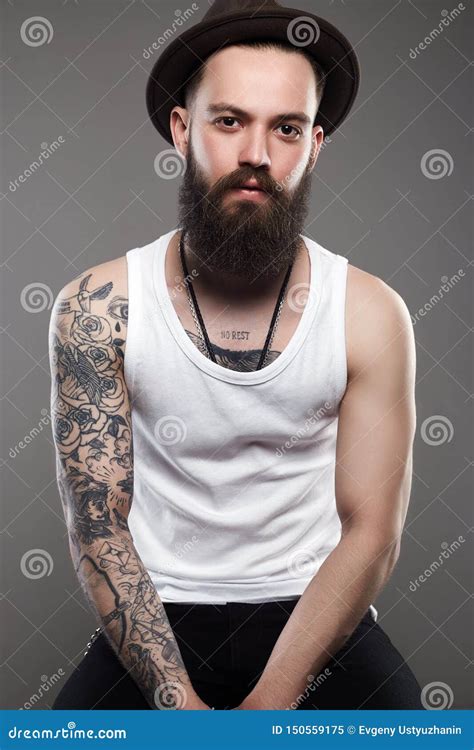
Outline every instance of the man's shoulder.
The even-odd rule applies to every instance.
[[[91,287],[110,285],[107,287],[127,296],[127,263],[126,254],[88,268],[75,277],[65,283],[58,295],[58,298],[68,298],[72,295],[82,292],[89,294],[95,294]],[[96,293],[92,298],[96,299],[100,296]]]
[[[408,308],[402,296],[384,280],[353,265],[348,262],[347,277],[347,289],[348,301],[351,307],[351,313],[360,317],[370,317],[377,313],[383,316],[388,315],[390,320],[393,315],[405,317],[408,312]]]
[[[112,335],[111,331],[121,331],[115,335],[125,344],[128,319],[128,293],[127,260],[125,255],[90,267],[66,283],[56,296],[51,312],[49,331],[51,346],[57,336],[64,342],[70,338],[72,330],[82,326],[90,336],[93,330],[98,341],[108,341]],[[106,335],[105,331],[110,331],[110,335]]]
[[[402,358],[413,345],[413,328],[408,307],[402,296],[384,280],[349,263],[347,276],[346,317],[347,352],[349,369],[357,372],[368,366],[389,349],[399,348]]]

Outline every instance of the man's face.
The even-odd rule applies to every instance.
[[[190,113],[190,126],[186,131],[186,149],[187,167],[179,193],[180,224],[186,232],[191,249],[210,270],[230,273],[250,281],[280,274],[294,260],[307,211],[312,167],[310,157],[314,134],[319,145],[322,135],[321,127],[312,128],[316,110],[315,78],[311,66],[303,56],[276,50],[258,50],[231,46],[210,57]],[[248,180],[262,190],[241,189]]]

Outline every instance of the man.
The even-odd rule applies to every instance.
[[[411,318],[401,297],[379,279],[355,267],[301,233],[307,211],[311,174],[325,135],[345,118],[358,86],[355,53],[340,32],[318,18],[318,43],[303,50],[288,41],[300,13],[269,2],[254,7],[216,2],[201,23],[170,45],[152,70],[146,99],[154,123],[187,162],[179,197],[180,227],[123,256],[89,269],[59,292],[51,319],[52,404],[58,460],[58,480],[76,572],[100,624],[85,656],[58,696],[54,708],[251,709],[420,708],[420,688],[412,672],[377,621],[372,603],[387,581],[397,560],[410,491],[415,412],[414,399],[415,359]],[[342,62],[353,65],[353,76],[340,80]],[[191,77],[190,48],[201,63]],[[173,100],[180,75],[182,98]]]

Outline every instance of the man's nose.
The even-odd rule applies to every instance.
[[[248,128],[244,138],[239,155],[239,166],[249,164],[256,168],[259,167],[270,167],[271,163],[268,151],[267,138],[266,130],[262,128]]]

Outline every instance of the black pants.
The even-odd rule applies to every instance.
[[[215,709],[229,709],[237,706],[252,689],[263,670],[278,637],[298,600],[262,603],[229,603],[225,605],[169,603],[164,605],[192,684],[200,698]],[[309,683],[295,709],[421,709],[420,687],[413,673],[380,625],[374,622],[369,609],[350,638],[342,648]],[[64,685],[53,705],[53,709],[150,709],[132,677],[126,671],[101,632],[83,659]]]

